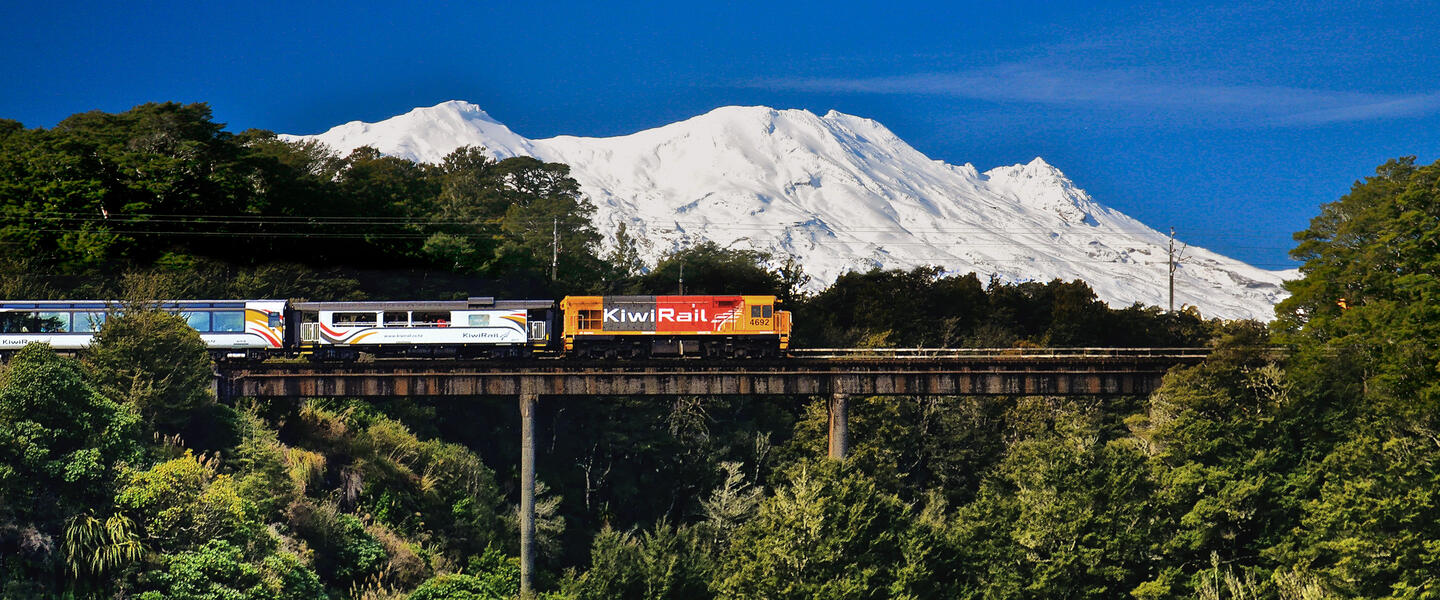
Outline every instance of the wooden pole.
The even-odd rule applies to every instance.
[[[534,502],[536,474],[535,467],[535,433],[534,412],[538,398],[537,394],[520,394],[519,401],[521,416],[521,464],[520,475],[521,481],[519,518],[520,540],[520,597],[529,599],[533,597],[535,509]]]
[[[843,460],[848,452],[848,394],[836,393],[830,398],[829,407],[828,458],[836,460]]]

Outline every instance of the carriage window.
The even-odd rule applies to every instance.
[[[384,318],[383,322],[385,327],[408,327],[410,324],[410,313],[406,311],[388,311],[383,314]]]
[[[332,314],[332,324],[336,326],[345,327],[351,327],[372,326],[376,324],[376,313],[371,312],[355,313],[354,312],[346,313],[337,312]]]
[[[468,316],[468,326],[473,327],[490,327],[490,316],[487,314],[472,314]]]
[[[105,320],[106,313],[102,312],[75,312],[73,319],[73,331],[78,332],[93,332],[99,330]]]
[[[412,313],[412,326],[417,327],[445,327],[450,325],[450,312],[426,312],[416,311]]]
[[[30,321],[30,316],[29,312],[0,312],[0,334],[23,334],[30,331],[26,328]]]
[[[243,332],[245,329],[245,320],[243,311],[218,311],[213,313],[212,320],[212,331],[219,332]]]
[[[28,333],[33,332],[34,326],[34,317],[33,313],[21,312],[6,312],[0,314],[0,333]]]
[[[602,310],[580,310],[578,314],[578,325],[579,329],[602,329]]]
[[[206,332],[210,330],[211,320],[211,316],[209,312],[195,312],[191,313],[183,313],[183,316],[190,327],[200,332]]]
[[[65,333],[70,331],[71,315],[69,312],[40,312],[38,321],[39,331],[43,333]]]

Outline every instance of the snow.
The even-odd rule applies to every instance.
[[[651,263],[667,251],[708,239],[727,247],[759,249],[779,258],[794,255],[812,277],[811,288],[819,290],[847,271],[937,265],[952,273],[974,273],[1008,282],[1084,279],[1111,306],[1168,305],[1166,235],[1098,203],[1056,168],[1038,157],[1027,164],[999,167],[980,173],[972,164],[953,165],[926,157],[876,121],[832,111],[822,116],[803,110],[778,110],[766,107],[724,107],[687,120],[625,136],[598,138],[564,136],[532,141],[517,134],[473,104],[453,100],[376,123],[351,122],[317,135],[281,137],[318,140],[343,155],[365,144],[387,154],[433,164],[461,145],[483,146],[498,158],[524,155],[570,165],[572,175],[597,207],[596,226],[609,237],[623,221]],[[1192,246],[1176,273],[1176,305],[1196,305],[1206,317],[1273,319],[1273,305],[1286,296],[1280,284],[1296,271],[1268,271]]]

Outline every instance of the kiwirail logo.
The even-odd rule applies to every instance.
[[[601,313],[603,329],[609,331],[673,332],[678,331],[715,331],[732,320],[742,302],[739,297],[688,297],[620,296],[605,298]]]
[[[604,321],[608,323],[623,323],[627,322],[640,323],[648,323],[654,321],[654,311],[634,312],[629,311],[619,308],[612,308],[604,310],[603,315]]]
[[[703,308],[699,309],[677,311],[673,308],[661,308],[657,310],[634,312],[619,308],[603,310],[603,320],[608,323],[647,323],[656,322],[658,312],[658,322],[689,323],[706,323],[710,322],[707,311]]]

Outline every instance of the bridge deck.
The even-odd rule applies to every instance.
[[[1169,367],[1199,362],[1208,354],[1202,349],[1100,349],[1001,351],[906,350],[837,350],[797,351],[800,357],[772,360],[707,361],[688,359],[629,361],[579,361],[567,359],[532,359],[515,361],[395,360],[335,363],[277,362],[221,365],[219,392],[227,396],[268,397],[486,396],[503,395],[581,396],[774,395],[864,394],[869,395],[1048,395],[1145,394],[1154,390]]]

